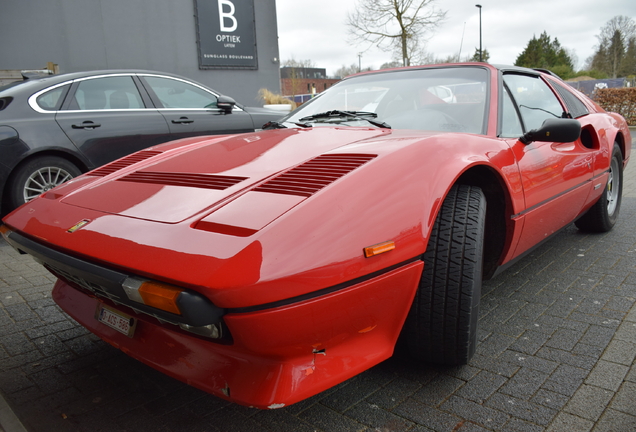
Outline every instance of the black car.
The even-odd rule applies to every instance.
[[[241,106],[232,99],[196,82],[171,74],[147,71],[125,70],[81,72],[34,78],[0,87],[0,199],[3,213],[13,209],[57,185],[71,178],[141,149],[165,142],[190,136],[248,132],[258,129],[265,123],[281,117],[280,113],[261,108]]]

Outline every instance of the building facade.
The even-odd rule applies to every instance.
[[[17,1],[2,1],[0,18],[0,70],[44,69],[48,62],[58,64],[60,73],[80,71],[108,69],[144,69],[178,74],[200,82],[247,105],[259,105],[258,89],[265,88],[274,92],[280,92],[279,55],[275,0],[30,0],[25,2]]]
[[[322,92],[340,80],[326,77],[326,69],[318,68],[283,67],[280,69],[281,83],[281,91],[284,96],[312,95]]]

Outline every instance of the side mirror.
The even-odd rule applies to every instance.
[[[581,125],[579,121],[574,119],[555,118],[553,119],[546,119],[540,128],[529,131],[518,139],[524,144],[529,144],[534,141],[543,142],[553,142],[566,143],[575,141],[579,138],[581,131]]]
[[[218,98],[217,103],[217,107],[222,110],[225,114],[230,114],[236,104],[236,101],[232,98],[228,96],[222,95],[221,94]]]

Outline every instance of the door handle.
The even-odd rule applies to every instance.
[[[195,120],[191,120],[186,117],[181,117],[177,120],[173,119],[172,122],[172,123],[177,124],[187,124],[195,122],[193,121]]]
[[[91,121],[84,121],[83,123],[79,125],[73,124],[70,126],[74,129],[92,129],[102,126],[99,124],[95,123]]]

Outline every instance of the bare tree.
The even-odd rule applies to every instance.
[[[393,60],[395,61],[387,62],[385,63],[380,66],[380,69],[386,69],[395,68],[399,67],[403,65],[402,62]]]
[[[597,38],[599,42],[598,49],[590,61],[588,58],[588,63],[591,68],[607,73],[611,78],[616,78],[631,37],[636,37],[636,24],[632,18],[625,16],[615,16],[605,24]]]
[[[297,60],[292,56],[291,58],[283,61],[282,65],[283,67],[304,68],[315,68],[316,66],[315,62],[309,59],[301,60]]]
[[[617,31],[619,31],[624,39],[622,42],[626,45],[628,40],[632,37],[636,36],[636,24],[632,18],[625,16],[619,16],[614,17],[606,23],[604,27],[601,29],[601,33],[596,37],[601,41],[610,41]]]
[[[419,56],[422,50],[421,43],[427,32],[433,29],[444,20],[446,12],[433,7],[434,0],[358,0],[353,12],[348,14],[347,23],[350,33],[356,40],[369,43],[387,51],[394,51],[402,61],[403,66],[409,66],[414,56]]]
[[[336,71],[334,75],[336,77],[344,78],[344,77],[360,72],[374,70],[370,67],[367,67],[360,69],[359,64],[353,63],[349,66],[343,65],[338,69]]]

